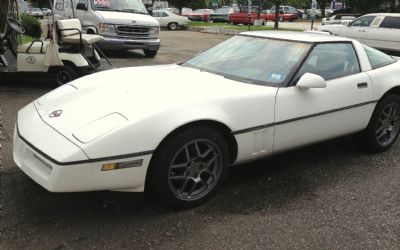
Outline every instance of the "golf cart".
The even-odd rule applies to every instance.
[[[24,34],[24,28],[19,20],[12,17],[7,17],[7,26],[5,35],[0,33],[0,82],[10,77],[15,78],[19,78],[23,77],[27,79],[33,75],[48,79],[50,78],[55,80],[57,84],[62,85],[79,77],[97,71],[101,63],[99,53],[111,65],[103,53],[95,43],[103,38],[96,34],[87,34],[82,31],[82,27],[78,19],[59,20],[55,24],[56,32],[52,31],[52,39],[49,41],[35,40],[30,43],[21,45],[13,44],[10,35],[14,32],[18,34]]]

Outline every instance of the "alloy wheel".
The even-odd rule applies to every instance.
[[[211,192],[217,184],[220,178],[223,168],[223,162],[221,150],[213,141],[206,139],[197,139],[191,141],[180,148],[173,158],[169,167],[169,185],[172,192],[176,197],[182,200],[191,201],[199,199]]]
[[[392,143],[396,138],[399,132],[400,128],[400,105],[396,103],[390,103],[385,107],[381,113],[377,122],[376,127],[375,133],[377,142],[381,146],[386,146]]]

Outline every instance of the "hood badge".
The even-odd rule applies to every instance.
[[[56,110],[54,111],[51,113],[50,113],[49,117],[52,118],[59,117],[62,113],[64,111],[60,110]]]

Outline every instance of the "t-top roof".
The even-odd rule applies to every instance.
[[[324,34],[325,33],[311,32],[305,32],[285,31],[253,31],[249,32],[244,32],[239,34],[257,37],[261,37],[277,39],[297,41],[304,42],[327,42],[354,41],[354,39],[329,35],[328,33]]]

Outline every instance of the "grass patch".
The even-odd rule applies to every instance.
[[[31,43],[34,39],[31,37],[27,35],[23,35],[22,38],[22,44]]]
[[[197,21],[193,21],[189,23],[189,27],[218,27],[231,30],[248,31],[249,28],[248,25],[236,25],[225,23],[217,23],[205,22]],[[261,26],[263,27],[257,26],[250,26],[250,31],[269,30],[273,30],[273,28],[268,26]],[[297,31],[300,32],[304,30],[298,29],[279,28],[279,30],[293,31]]]

